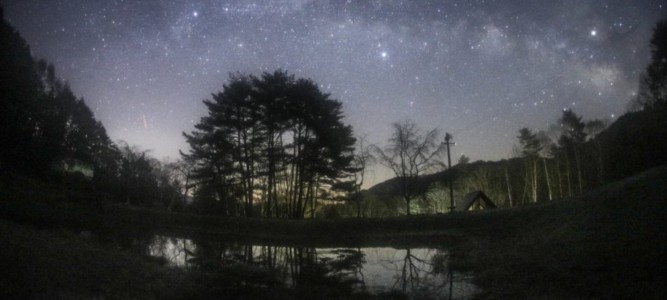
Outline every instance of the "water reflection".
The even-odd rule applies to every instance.
[[[170,264],[181,267],[188,267],[187,261],[194,256],[191,255],[192,253],[191,249],[195,248],[194,244],[191,240],[161,236],[153,236],[153,240],[148,247],[148,251],[149,255],[166,259]]]
[[[470,278],[464,274],[452,271],[448,266],[448,253],[444,250],[427,248],[398,249],[387,247],[365,248],[321,248],[251,245],[246,245],[222,241],[184,239],[161,236],[155,236],[148,248],[150,255],[166,259],[170,264],[184,268],[223,273],[246,285],[274,286],[279,285],[292,288],[301,295],[314,295],[324,293],[335,293],[339,296],[360,293],[377,295],[398,293],[417,299],[466,299],[474,294],[476,287],[470,283]]]

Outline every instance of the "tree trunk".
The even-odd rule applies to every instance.
[[[532,190],[533,202],[537,202],[538,193],[537,192],[538,188],[537,173],[537,159],[535,158],[533,159],[532,170],[533,177],[532,184]]]
[[[510,180],[509,175],[508,167],[506,167],[505,170],[505,177],[506,181],[508,198],[510,207],[513,207],[513,202],[512,197]]]
[[[548,195],[550,201],[554,199],[553,198],[551,188],[550,177],[548,171],[546,158],[543,158],[543,164],[545,173],[545,177],[547,185]]]
[[[405,199],[406,205],[406,215],[410,216],[410,200],[412,200],[406,197]]]
[[[555,160],[556,165],[556,169],[558,180],[559,196],[562,200],[563,196],[563,186],[562,188],[563,183],[562,178],[562,172],[560,164],[558,159],[557,156]]]
[[[573,196],[572,188],[571,183],[570,164],[569,156],[566,152],[565,154],[566,161],[566,176],[568,192],[568,196],[571,197]]]
[[[575,161],[577,169],[578,182],[579,190],[579,195],[582,195],[583,193],[583,187],[582,174],[580,158],[579,152],[575,145],[574,149]]]

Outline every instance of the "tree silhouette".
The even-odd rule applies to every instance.
[[[561,149],[566,161],[566,175],[568,179],[568,188],[571,194],[571,163],[573,158],[577,174],[577,179],[579,191],[579,195],[583,193],[583,185],[581,159],[581,145],[585,142],[586,136],[584,131],[585,127],[585,123],[573,111],[568,109],[563,111],[563,115],[559,120],[563,131],[559,141],[559,148]]]
[[[378,147],[374,147],[374,151],[380,164],[392,170],[398,179],[400,186],[400,192],[406,206],[406,214],[410,216],[410,202],[418,196],[425,193],[427,187],[421,186],[419,180],[419,176],[427,173],[433,170],[435,166],[439,165],[435,158],[444,150],[443,144],[437,142],[438,134],[437,128],[429,131],[423,135],[415,123],[411,121],[405,121],[402,123],[396,123],[392,124],[394,131],[392,136],[388,141],[388,145],[383,150]]]
[[[536,134],[529,129],[525,127],[520,129],[518,138],[521,146],[520,153],[521,157],[526,158],[526,178],[528,178],[527,182],[530,182],[531,190],[531,197],[533,202],[537,202],[538,192],[538,183],[537,162],[539,158],[539,154],[542,149],[542,146]]]
[[[4,16],[0,8],[0,83],[0,141],[3,146],[0,150],[0,169],[36,174],[46,174],[54,163],[68,160],[70,165],[77,161],[93,166],[103,172],[104,165],[96,158],[113,147],[102,124],[96,120],[83,99],[77,99],[67,84],[57,78],[54,66],[43,60],[35,61],[31,55],[27,42],[4,20]]]
[[[42,86],[35,69],[35,63],[31,55],[28,44],[12,26],[4,18],[4,13],[0,6],[0,83],[0,132],[0,169],[9,170],[26,171],[35,167],[31,165],[31,155],[34,150],[34,132],[37,118],[38,106],[41,96]]]
[[[646,109],[653,109],[658,108],[663,109],[667,108],[667,20],[663,20],[656,25],[653,35],[650,41],[651,55],[651,61],[644,72],[640,77],[640,82],[639,91],[637,99],[640,105]]]
[[[268,216],[277,216],[279,213],[279,179],[280,173],[284,171],[287,165],[283,138],[288,126],[289,115],[287,110],[289,98],[290,87],[294,82],[294,76],[283,72],[275,72],[273,73],[265,73],[259,78],[253,78],[253,84],[256,88],[254,94],[258,103],[261,117],[260,121],[265,131],[264,147],[262,155],[265,167],[263,173],[266,177],[264,214]]]
[[[351,127],[342,123],[343,116],[341,103],[322,93],[313,81],[305,79],[296,79],[282,70],[256,77],[240,74],[231,75],[228,83],[223,86],[223,91],[213,95],[213,99],[203,101],[209,110],[209,115],[203,118],[192,133],[184,134],[192,149],[186,156],[198,162],[194,176],[201,184],[210,186],[201,190],[216,191],[208,194],[210,199],[224,204],[223,214],[236,215],[235,205],[241,204],[243,208],[242,215],[253,216],[258,202],[265,215],[295,218],[303,218],[308,207],[314,216],[315,204],[340,179],[348,176],[352,171],[354,140]]]
[[[459,157],[459,158],[457,165],[464,165],[470,163],[470,158],[467,156],[463,154]]]

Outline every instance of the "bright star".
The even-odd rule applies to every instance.
[[[198,12],[196,11],[194,11],[193,14],[194,17],[198,17]]]
[[[381,51],[381,56],[382,58],[386,58],[388,54],[386,53],[388,52],[383,51],[382,53]]]
[[[597,34],[597,32],[594,28],[592,31],[591,29],[590,35],[592,36],[596,36]]]

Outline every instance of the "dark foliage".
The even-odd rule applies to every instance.
[[[91,111],[82,99],[77,99],[66,83],[57,78],[54,66],[42,60],[36,62],[31,55],[28,44],[3,18],[0,24],[0,86],[0,137],[2,146],[0,150],[0,170],[41,175],[48,173],[55,164],[61,162],[71,166],[76,162],[100,168],[103,164],[95,159],[112,144],[100,122],[96,121]]]
[[[650,41],[651,55],[651,61],[640,78],[640,89],[636,101],[646,110],[654,109],[667,110],[667,20],[663,20],[656,25],[653,35]]]
[[[195,127],[196,131],[184,135],[193,150],[184,156],[196,162],[194,177],[198,182],[197,200],[211,212],[216,211],[226,215],[259,215],[295,218],[303,218],[308,210],[311,216],[315,214],[317,200],[330,197],[331,187],[352,172],[354,138],[351,127],[342,123],[341,103],[322,93],[314,82],[304,79],[296,79],[282,70],[256,77],[240,74],[230,76],[229,82],[223,86],[223,90],[204,102],[210,112]]]
[[[479,162],[471,164],[459,164],[451,170],[420,177],[419,184],[423,189],[443,188],[437,183],[446,181],[447,176],[455,176],[455,197],[459,198],[471,191],[482,190],[501,206],[514,206],[529,203],[578,196],[610,182],[628,177],[653,167],[667,163],[667,117],[666,95],[667,87],[667,20],[658,23],[651,41],[651,61],[640,81],[639,97],[632,101],[639,101],[643,109],[623,115],[607,128],[604,120],[591,120],[586,122],[572,110],[564,110],[557,123],[545,131],[534,132],[527,128],[521,128],[518,138],[517,159],[499,162]],[[370,194],[385,201],[399,197],[401,184],[398,178],[394,178],[368,189]]]
[[[121,149],[110,140],[101,122],[97,121],[93,113],[82,98],[77,98],[66,82],[57,77],[55,66],[43,60],[34,60],[26,41],[3,17],[0,23],[0,146],[0,173],[33,177],[60,184],[63,190],[96,190],[98,193],[88,193],[88,198],[108,198],[135,204],[165,206],[166,199],[181,198],[165,168],[142,152],[125,145]],[[71,200],[77,198],[65,192],[64,198]]]

